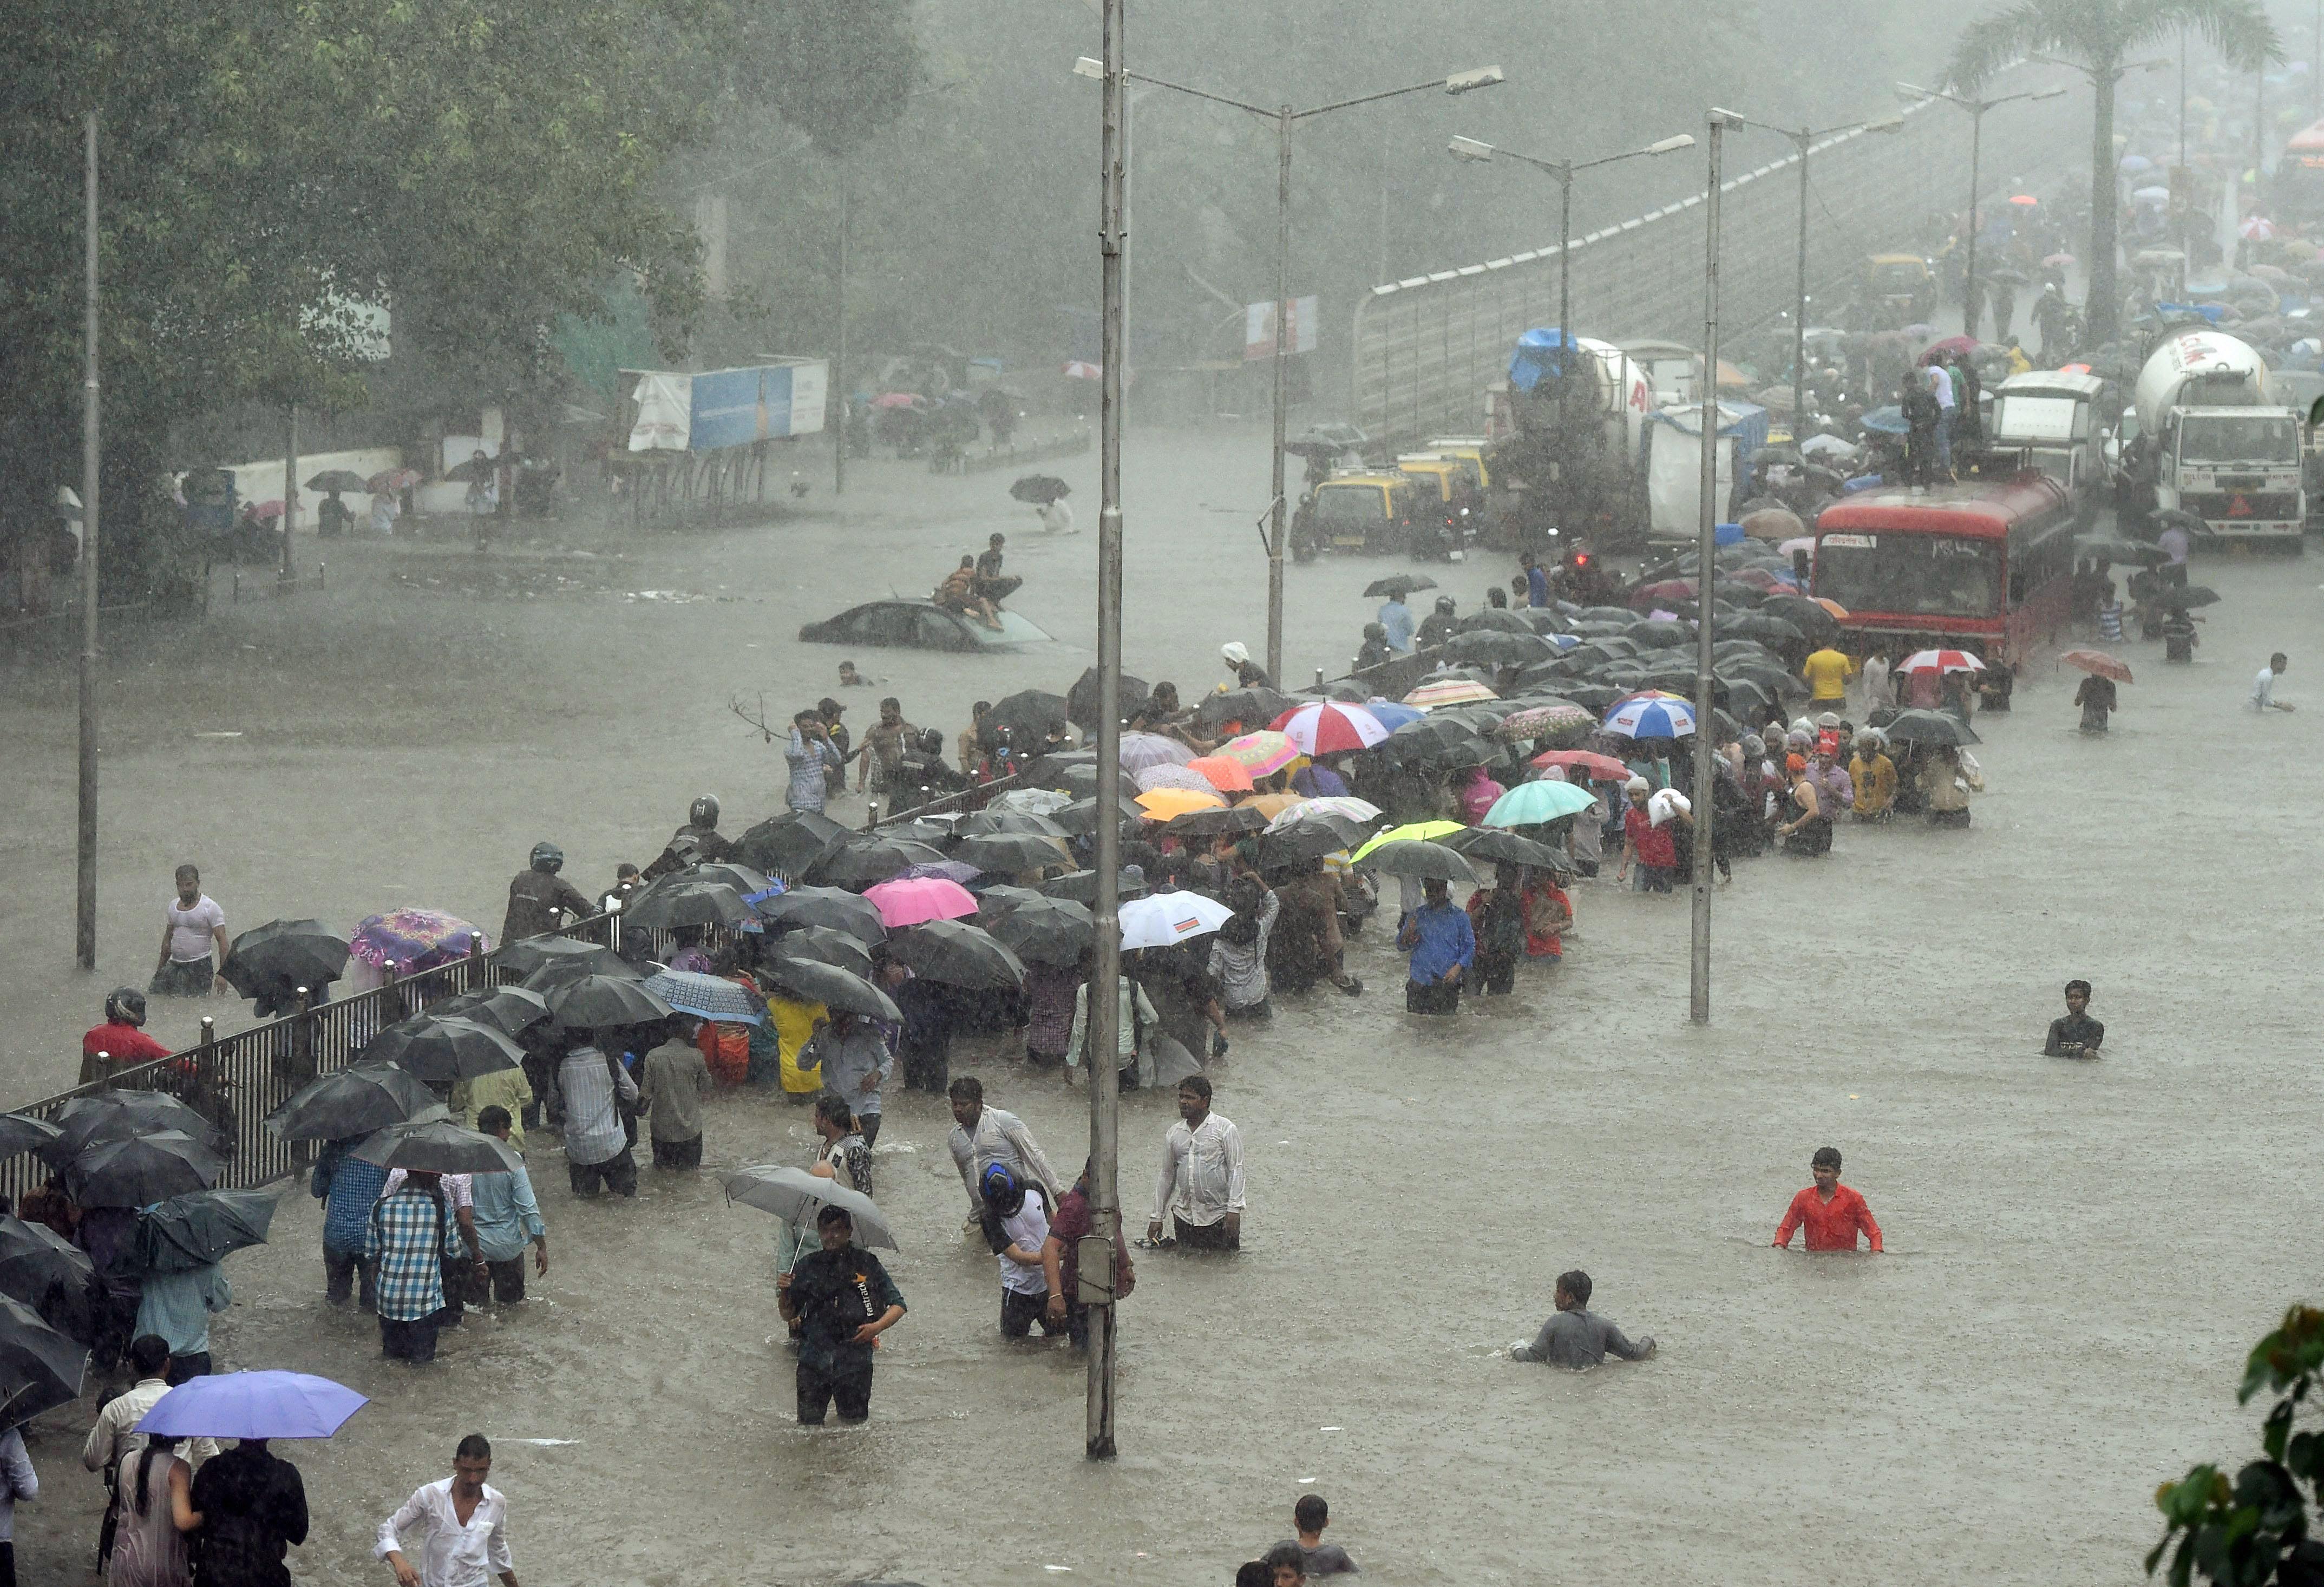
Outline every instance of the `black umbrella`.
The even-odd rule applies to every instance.
[[[512,983],[464,992],[429,1004],[426,1012],[438,1017],[456,1017],[487,1024],[512,1037],[549,1018],[545,996],[539,992]]]
[[[1434,760],[1449,750],[1468,745],[1479,735],[1470,724],[1448,714],[1435,713],[1396,728],[1377,748],[1391,763],[1399,765]]]
[[[1519,666],[1554,658],[1556,649],[1549,641],[1530,632],[1517,633],[1491,628],[1453,634],[1442,647],[1443,656],[1466,663],[1481,663],[1492,666]]]
[[[802,958],[829,964],[869,979],[875,970],[870,950],[856,937],[835,927],[808,926],[787,929],[776,941],[771,951],[775,956]]]
[[[846,837],[851,829],[816,812],[793,810],[751,826],[735,841],[730,852],[733,858],[760,871],[792,876],[802,874],[830,848]]]
[[[435,1094],[415,1074],[395,1063],[365,1059],[309,1083],[266,1118],[266,1128],[283,1140],[337,1140],[365,1133],[407,1119],[438,1102]]]
[[[89,1351],[54,1329],[34,1311],[19,1301],[0,1295],[0,1428],[16,1426],[48,1409],[68,1404],[79,1397]]]
[[[1060,966],[1073,966],[1093,942],[1093,922],[1088,907],[1071,900],[1038,898],[1017,905],[992,920],[989,927],[991,936],[1023,960]]]
[[[47,1121],[23,1114],[0,1114],[0,1160],[35,1149],[57,1140],[60,1132],[57,1125]]]
[[[495,1137],[461,1126],[447,1117],[434,1117],[386,1127],[364,1140],[353,1153],[356,1158],[384,1168],[441,1173],[485,1173],[517,1170],[523,1167],[522,1158]]]
[[[641,929],[661,929],[713,925],[732,927],[757,918],[734,887],[723,882],[681,881],[672,877],[662,879],[640,890],[622,912],[625,925]]]
[[[46,1226],[0,1214],[0,1294],[29,1306],[51,1326],[73,1340],[88,1342],[93,1339],[96,1321],[90,1293],[95,1267],[87,1253]]]
[[[2182,587],[2167,586],[2152,597],[2152,604],[2181,611],[2206,606],[2217,603],[2220,597],[2208,586],[2190,586]]]
[[[1194,810],[1175,817],[1162,825],[1166,835],[1176,837],[1213,837],[1222,835],[1263,831],[1269,818],[1249,804]]]
[[[994,806],[971,815],[960,826],[960,834],[964,838],[1003,833],[1027,834],[1061,837],[1067,835],[1067,830],[1050,817],[1028,810],[1001,806]]]
[[[884,838],[917,842],[933,846],[952,841],[958,834],[956,822],[949,818],[917,817],[883,825],[877,829],[878,835]]]
[[[1527,616],[1533,609],[1523,611],[1487,606],[1458,620],[1455,626],[1458,632],[1490,631],[1526,635],[1540,632]],[[1554,614],[1545,608],[1540,610],[1543,615],[1554,620]]]
[[[1093,734],[1099,723],[1098,703],[1099,681],[1096,668],[1088,668],[1067,691],[1065,711],[1070,722]],[[1120,677],[1116,720],[1126,720],[1146,707],[1151,689],[1144,680],[1125,673]]]
[[[497,465],[490,458],[480,459],[473,457],[443,470],[440,477],[447,481],[466,483],[479,482],[491,478],[495,471]]]
[[[1839,621],[1825,608],[1803,595],[1785,594],[1770,596],[1758,610],[1759,618],[1774,617],[1793,624],[1801,630],[1803,637],[1819,641],[1838,635]],[[1752,637],[1766,637],[1761,633]]]
[[[1962,745],[1981,743],[1980,737],[1949,713],[1928,709],[1914,709],[1903,712],[1880,731],[1889,742],[1922,743],[1935,745]]]
[[[794,888],[757,906],[761,918],[773,927],[819,926],[840,929],[872,946],[883,942],[889,932],[874,904],[855,894],[838,888],[808,886]]]
[[[1017,501],[1044,506],[1070,494],[1070,487],[1067,483],[1055,476],[1033,475],[1020,477],[1011,484],[1010,495]]]
[[[366,477],[343,468],[323,471],[307,481],[304,489],[327,493],[340,492],[364,493],[367,491]]]
[[[924,843],[862,834],[830,852],[807,872],[816,883],[861,888],[890,879],[913,866],[943,863],[948,856]]]
[[[760,973],[785,993],[799,1001],[822,1003],[828,1009],[899,1022],[904,1017],[891,1000],[869,980],[842,969],[811,960],[779,956],[762,963]]]
[[[1052,737],[1064,737],[1069,720],[1065,697],[1042,690],[1028,690],[1009,696],[995,704],[986,718],[986,727],[995,733],[1007,732],[1011,745],[1021,756],[1038,754]]]
[[[1391,597],[1401,600],[1416,591],[1439,587],[1434,580],[1424,575],[1397,574],[1372,581],[1363,591],[1364,597]]]
[[[745,899],[770,890],[773,884],[772,878],[758,868],[731,861],[701,861],[667,872],[641,890],[624,909],[635,909],[635,899],[661,887],[689,883],[712,883],[728,886]]]
[[[162,1272],[181,1272],[214,1263],[235,1251],[264,1242],[278,1204],[271,1191],[214,1189],[181,1194],[148,1209],[143,1219],[140,1234],[141,1250],[147,1268]]]
[[[975,835],[960,840],[951,851],[951,858],[987,872],[1036,872],[1051,867],[1071,867],[1074,863],[1061,839],[1020,831]]]
[[[1646,620],[1635,623],[1624,632],[1626,635],[1645,649],[1667,649],[1692,645],[1696,638],[1691,624],[1669,620]]]
[[[169,1131],[182,1133],[214,1153],[225,1151],[227,1138],[208,1118],[168,1093],[144,1091],[109,1091],[69,1100],[55,1117],[58,1133],[53,1140],[36,1149],[51,1167],[62,1171],[91,1146]]]
[[[638,981],[603,975],[591,975],[564,983],[548,995],[551,1016],[567,1030],[635,1025],[668,1018],[673,1011],[669,1005]]]
[[[1446,847],[1473,862],[1507,863],[1547,869],[1563,875],[1574,872],[1572,861],[1560,850],[1503,827],[1477,826],[1438,839]]]
[[[178,1130],[163,1130],[130,1139],[97,1141],[77,1155],[65,1173],[68,1193],[80,1206],[139,1207],[186,1192],[208,1188],[223,1170],[224,1163],[201,1142]]]
[[[1300,699],[1270,687],[1258,687],[1214,692],[1202,697],[1194,708],[1192,723],[1197,733],[1205,734],[1224,723],[1238,721],[1259,729],[1302,703]]]
[[[314,919],[276,920],[252,928],[236,937],[218,973],[243,996],[255,1000],[255,1011],[262,1017],[295,1007],[297,988],[303,987],[317,994],[342,974],[349,953],[347,942]]]
[[[383,1029],[361,1048],[361,1057],[371,1064],[388,1064],[403,1069],[437,1092],[445,1091],[457,1080],[520,1067],[524,1049],[495,1026],[479,1020],[427,1013]],[[584,977],[567,984],[573,985],[598,978]],[[616,982],[624,985],[638,986],[634,982]],[[553,1010],[557,999],[549,999]]]
[[[926,980],[969,989],[1008,989],[1023,985],[1025,967],[1018,955],[985,929],[957,920],[931,920],[896,932],[887,945],[888,955]]]
[[[1098,872],[1093,869],[1068,872],[1041,884],[1041,892],[1049,898],[1072,900],[1093,905],[1096,898]],[[1150,889],[1149,883],[1142,877],[1125,870],[1118,873],[1119,896],[1123,900],[1144,896]]]
[[[977,922],[990,929],[991,921],[1025,903],[1039,900],[1046,897],[1036,889],[1004,883],[989,884],[974,892],[978,901]]]
[[[1434,878],[1473,883],[1479,880],[1468,861],[1458,853],[1437,843],[1412,838],[1380,844],[1355,863],[1359,867],[1416,879]]]
[[[552,935],[542,935],[519,940],[498,950],[493,962],[503,970],[529,982],[540,970],[555,965],[581,973],[634,973],[631,966],[608,946],[575,938]]]
[[[1099,818],[1099,807],[1093,796],[1074,801],[1057,810],[1052,817],[1056,824],[1071,834],[1094,833]],[[1129,795],[1117,793],[1118,821],[1135,821],[1142,818],[1143,811]]]

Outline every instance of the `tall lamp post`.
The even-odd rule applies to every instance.
[[[1126,303],[1124,296],[1127,72],[1123,67],[1123,0],[1102,0],[1101,183],[1100,242],[1102,265],[1101,494],[1097,607],[1096,807],[1093,973],[1088,986],[1088,1052],[1102,1056],[1089,1066],[1093,1228],[1078,1251],[1082,1292],[1090,1296],[1084,1455],[1091,1460],[1113,1458],[1116,1333],[1112,1290],[1119,1223],[1117,1031],[1120,962],[1119,760],[1122,567],[1120,477]]]
[[[1741,117],[1716,106],[1708,113],[1708,171],[1706,198],[1704,376],[1702,388],[1697,564],[1697,663],[1694,745],[1694,790],[1690,986],[1690,1020],[1706,1025],[1710,1019],[1711,919],[1713,833],[1713,752],[1711,743],[1714,632],[1710,596],[1716,551],[1716,465],[1720,417],[1718,392],[1720,218],[1724,134],[1747,125]]]
[[[1977,284],[1976,258],[1978,227],[1977,216],[1980,188],[1981,130],[1984,114],[1996,106],[2012,102],[2052,99],[2068,92],[2062,86],[1984,99],[1979,99],[1898,81],[1895,88],[1899,97],[1924,101],[1940,99],[1969,112],[1973,122],[1963,295],[1964,334],[1976,340],[1982,318],[1982,299]]]
[[[1579,171],[1637,158],[1660,155],[1694,146],[1692,134],[1676,134],[1641,148],[1584,161],[1546,160],[1465,137],[1453,137],[1447,151],[1457,160],[1488,161],[1499,155],[1547,173],[1558,181],[1561,189],[1560,226],[1559,331],[1561,338],[1561,375],[1556,394],[1556,419],[1561,450],[1569,444],[1567,400],[1574,345],[1570,307],[1571,204],[1574,174]],[[1572,503],[1569,471],[1562,456],[1559,464],[1559,501],[1561,525],[1567,528]]]
[[[1290,184],[1293,127],[1299,123],[1335,111],[1419,92],[1440,90],[1455,96],[1503,81],[1501,68],[1490,66],[1305,109],[1286,106],[1270,108],[1143,74],[1124,74],[1130,80],[1172,90],[1249,113],[1276,125],[1277,146],[1277,195],[1271,482],[1267,669],[1278,682],[1283,676],[1283,615],[1286,517],[1286,489],[1284,447],[1286,439],[1288,352],[1286,320],[1289,291]],[[1105,63],[1084,57],[1075,62],[1075,74],[1111,81]]]
[[[94,109],[85,120],[85,346],[81,570],[82,630],[78,687],[78,723],[76,924],[76,961],[80,970],[94,970],[97,956],[97,716],[95,674],[99,658],[100,404],[98,204],[98,122]]]
[[[1901,129],[1904,118],[1898,114],[1871,121],[1822,129],[1790,128],[1724,112],[1730,128],[1754,127],[1790,139],[1798,152],[1799,184],[1794,349],[1792,429],[1794,447],[1802,438],[1799,432],[1805,412],[1804,346],[1808,298],[1810,190],[1810,151],[1816,141],[1858,131],[1890,134]],[[1716,384],[1716,363],[1706,364],[1710,383]]]

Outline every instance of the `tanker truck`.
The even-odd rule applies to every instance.
[[[1573,337],[1570,358],[1565,338],[1555,328],[1525,331],[1511,353],[1508,379],[1488,392],[1488,464],[1495,482],[1490,505],[1497,538],[1531,549],[1558,552],[1578,536],[1602,545],[1645,532],[1646,420],[1655,406],[1651,379],[1619,346],[1586,337]]]
[[[2269,401],[2266,364],[2247,343],[2217,329],[2197,328],[2173,333],[2151,353],[2135,384],[2134,402],[2139,424],[2140,480],[2150,486],[2157,512],[2176,509],[2200,518],[2218,540],[2274,541],[2300,552],[2306,509],[2302,474],[2301,413]]]

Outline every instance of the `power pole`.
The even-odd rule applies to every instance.
[[[1120,479],[1126,303],[1124,295],[1126,164],[1124,143],[1123,0],[1103,0],[1101,247],[1102,263],[1101,498],[1098,550],[1096,789],[1093,972],[1087,992],[1093,1233],[1081,1241],[1078,1264],[1081,1296],[1088,1303],[1089,1335],[1084,1453],[1093,1461],[1116,1455],[1114,1389],[1117,1334],[1112,1289],[1119,1233],[1118,1142],[1118,987],[1120,977],[1120,704],[1122,568]]]
[[[836,349],[833,374],[834,390],[838,401],[839,429],[835,438],[835,495],[844,494],[850,410],[847,385],[847,297],[851,191],[848,164],[844,155],[839,163],[839,208],[836,284],[837,311]]]
[[[1710,112],[1706,207],[1704,373],[1701,420],[1702,442],[1697,556],[1697,686],[1695,706],[1690,1019],[1699,1025],[1710,1021],[1711,938],[1713,830],[1713,627],[1711,595],[1715,567],[1715,531],[1720,514],[1715,498],[1720,411],[1716,396],[1719,346],[1719,287],[1723,134],[1738,119],[1721,109]]]
[[[96,672],[99,652],[99,583],[98,579],[100,414],[97,116],[92,109],[85,120],[85,203],[86,297],[81,561],[82,565],[82,641],[78,677],[78,727],[76,955],[79,969],[93,970],[96,964],[97,853],[97,799]]]

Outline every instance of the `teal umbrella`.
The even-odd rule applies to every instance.
[[[1578,814],[1591,807],[1595,802],[1591,794],[1576,785],[1563,781],[1542,780],[1520,783],[1502,795],[1482,818],[1482,826],[1507,827],[1543,824]]]

